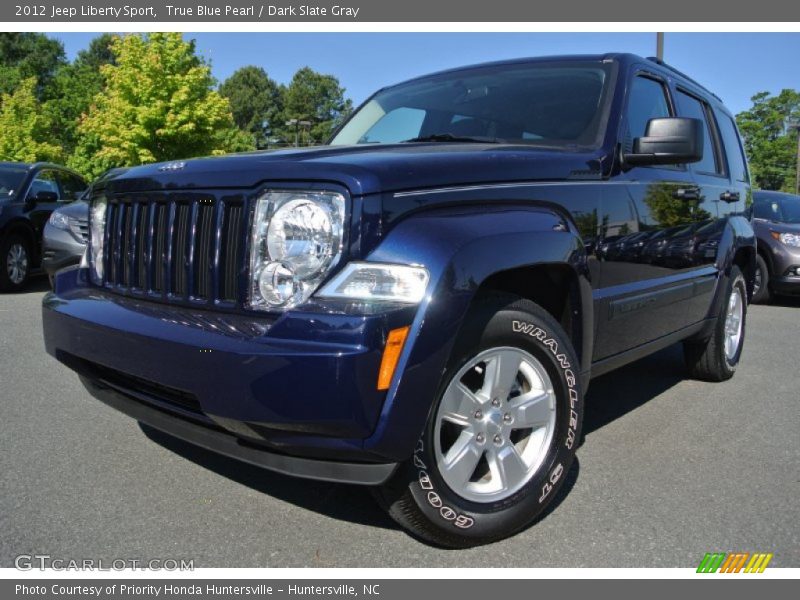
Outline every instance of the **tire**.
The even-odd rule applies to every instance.
[[[702,342],[684,342],[684,354],[686,363],[692,377],[702,380],[716,382],[728,380],[733,376],[740,360],[746,332],[747,296],[744,278],[739,268],[734,264],[727,280],[725,296],[711,336]],[[739,315],[738,320],[729,316],[735,296],[739,307],[734,311]],[[732,336],[732,331],[737,331],[738,335]]]
[[[768,265],[761,255],[757,253],[756,258],[756,270],[753,296],[751,302],[757,304],[769,303],[772,299],[772,293],[769,286],[770,276]]]
[[[0,290],[14,292],[22,290],[29,279],[32,266],[32,255],[29,241],[23,236],[12,234],[0,242]]]
[[[453,354],[441,382],[424,431],[411,459],[402,464],[389,482],[372,490],[378,501],[401,526],[426,541],[442,547],[465,548],[492,542],[514,535],[541,517],[552,503],[567,476],[579,442],[583,411],[579,364],[567,335],[551,315],[534,303],[512,295],[492,293],[477,299],[454,346]],[[454,451],[457,456],[472,456],[463,469],[448,470],[445,464]],[[495,388],[487,382],[493,373],[505,373]],[[469,409],[448,412],[454,398],[460,399],[455,405]],[[460,415],[457,426],[449,419],[456,411]],[[472,412],[477,398],[479,411]],[[452,450],[465,447],[463,454]]]

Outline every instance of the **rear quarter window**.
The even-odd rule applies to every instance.
[[[726,155],[729,172],[732,179],[744,182],[749,182],[749,177],[746,162],[740,137],[732,118],[719,110],[715,109],[715,114]]]

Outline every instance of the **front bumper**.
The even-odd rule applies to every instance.
[[[140,401],[103,383],[81,376],[81,380],[87,390],[96,398],[142,423],[206,449],[274,471],[290,475],[319,480],[367,485],[378,485],[388,480],[396,469],[397,463],[354,463],[309,459],[271,452],[245,442],[223,429],[200,424],[187,419],[182,419]]]
[[[784,276],[780,277],[775,277],[771,278],[769,284],[773,292],[785,295],[800,295],[800,276]]]
[[[391,474],[397,461],[375,449],[365,450],[364,440],[375,430],[387,394],[376,389],[377,376],[387,331],[411,323],[415,309],[399,308],[374,314],[290,313],[277,317],[211,312],[124,297],[87,285],[87,269],[71,269],[57,274],[55,291],[43,300],[43,322],[46,351],[80,374],[88,389],[103,401],[155,427],[218,451],[276,470],[307,477],[359,483],[375,483]]]
[[[772,291],[779,294],[794,295],[800,294],[800,275],[793,275],[797,268],[800,267],[800,248],[785,245],[777,241],[770,240],[768,243],[772,256],[772,273],[769,284]]]

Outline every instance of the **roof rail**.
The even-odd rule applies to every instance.
[[[657,64],[667,69],[695,85],[721,102],[723,101],[719,96],[709,90],[704,86],[681,71],[662,60],[656,57],[647,57],[648,60]]]

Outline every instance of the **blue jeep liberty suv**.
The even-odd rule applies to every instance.
[[[382,89],[355,111],[324,146],[152,164],[113,171],[92,186],[89,247],[81,265],[60,272],[42,305],[46,351],[78,373],[90,394],[143,423],[222,454],[295,476],[368,485],[393,518],[417,536],[443,547],[467,547],[508,537],[540,518],[564,482],[580,442],[584,395],[591,378],[681,341],[691,376],[722,381],[733,376],[741,355],[756,258],[754,231],[742,215],[751,196],[747,166],[734,120],[717,96],[661,61],[621,54],[512,60],[445,71]]]

